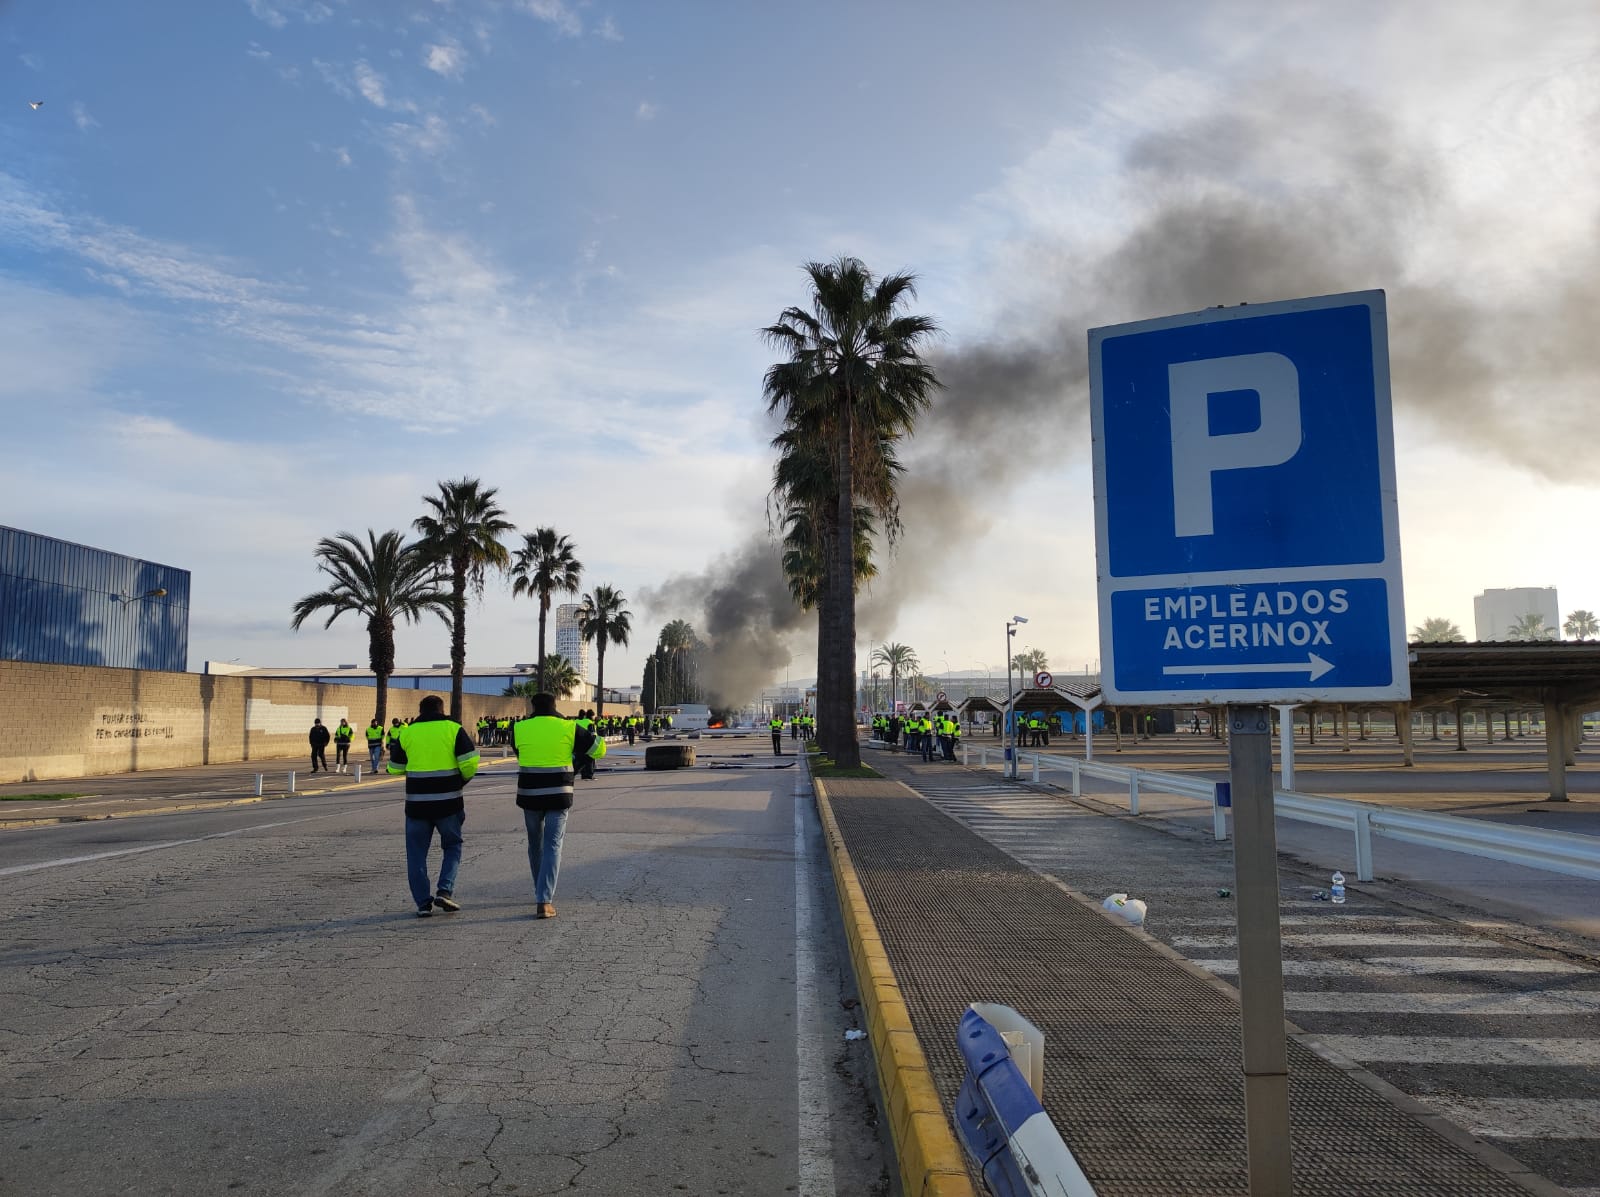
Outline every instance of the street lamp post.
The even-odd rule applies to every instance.
[[[1017,615],[1007,622],[1006,627],[1007,642],[1006,647],[1007,677],[1008,691],[1007,714],[1010,724],[1010,750],[1007,755],[1007,777],[1015,781],[1018,776],[1017,750],[1018,746],[1017,725],[1015,706],[1015,691],[1011,684],[1012,668],[1012,658],[1011,645],[1016,633],[1017,625],[1028,623],[1027,617]]]

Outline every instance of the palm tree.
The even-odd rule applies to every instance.
[[[939,384],[932,370],[920,357],[919,348],[938,328],[932,318],[904,313],[903,307],[915,294],[914,275],[896,273],[877,280],[859,259],[843,256],[830,263],[813,262],[804,267],[811,283],[811,308],[788,307],[762,335],[788,358],[770,367],[763,382],[769,412],[782,412],[788,426],[829,449],[835,494],[831,520],[821,524],[825,597],[818,616],[827,626],[819,637],[818,716],[830,743],[825,747],[839,766],[859,765],[859,745],[854,735],[855,622],[854,519],[857,496],[856,467],[888,441],[911,432]],[[892,488],[874,512],[887,520],[894,516]]]
[[[603,715],[604,699],[604,660],[608,644],[626,646],[631,629],[631,614],[626,607],[626,598],[621,592],[608,585],[597,585],[592,592],[583,595],[578,614],[579,631],[583,639],[596,645],[597,653],[597,694],[596,717]]]
[[[1600,635],[1600,621],[1593,612],[1583,609],[1571,611],[1563,625],[1563,630],[1568,637],[1575,640],[1588,640]]]
[[[567,697],[579,681],[576,669],[567,657],[561,654],[550,654],[545,661],[546,679],[550,687],[546,692],[544,685],[533,679],[509,684],[502,692],[506,697],[521,697],[531,700],[537,693],[547,692],[558,698]]]
[[[823,551],[813,508],[797,503],[789,506],[783,516],[784,526],[782,568],[792,596],[802,610],[810,610],[822,601],[824,576]],[[861,584],[877,576],[877,569],[873,559],[873,522],[871,510],[863,504],[855,508],[856,515],[854,558],[855,589],[859,591]]]
[[[318,568],[333,580],[327,589],[301,597],[294,605],[291,627],[296,630],[312,615],[327,610],[326,628],[345,612],[366,616],[369,643],[368,655],[376,686],[376,717],[381,725],[387,722],[387,685],[395,667],[395,621],[418,622],[430,611],[448,622],[449,608],[437,569],[416,547],[404,545],[401,531],[388,531],[380,536],[369,529],[366,543],[347,531],[319,541],[315,554]]]
[[[1543,615],[1531,612],[1522,616],[1507,629],[1506,635],[1508,640],[1529,642],[1554,640],[1557,636],[1554,628],[1545,627]]]
[[[465,649],[466,595],[469,584],[481,598],[487,569],[507,569],[511,559],[500,537],[516,530],[495,502],[497,488],[484,488],[477,478],[439,482],[439,494],[422,497],[432,512],[416,519],[412,525],[419,534],[419,546],[432,562],[450,571],[451,669],[451,719],[461,720]]]
[[[522,546],[515,551],[511,572],[513,579],[513,597],[519,597],[525,594],[536,597],[539,604],[537,670],[538,684],[543,690],[547,680],[545,673],[547,618],[555,592],[577,594],[583,569],[575,556],[575,546],[568,536],[558,534],[553,528],[542,527],[524,535]]]
[[[1428,617],[1417,627],[1413,629],[1412,638],[1417,643],[1465,643],[1465,638],[1458,626],[1446,617]]]
[[[890,710],[895,710],[898,693],[898,680],[903,675],[910,677],[920,671],[920,663],[913,649],[906,645],[897,642],[880,646],[871,653],[871,665],[888,669],[890,685]]]
[[[582,680],[574,663],[563,654],[551,653],[545,659],[545,681],[544,686],[547,692],[558,698],[570,697],[573,691],[578,688]]]
[[[1013,659],[1013,664],[1019,673],[1019,682],[1024,685],[1031,684],[1032,675],[1037,672],[1048,668],[1047,654],[1042,649],[1031,649],[1024,652],[1016,654]],[[1020,679],[1028,679],[1025,683]]]

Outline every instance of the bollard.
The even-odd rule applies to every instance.
[[[263,797],[264,779],[264,774],[256,773],[254,776],[254,796],[259,797]]]
[[[1081,773],[1078,760],[1073,759],[1071,769],[1071,792],[1074,797],[1080,797],[1082,792],[1081,781]]]
[[[1032,783],[1039,784],[1041,775],[1040,770],[1040,757],[1038,753],[1033,754],[1032,773]]]
[[[292,794],[296,792],[296,773],[292,770],[288,772],[287,793]]]
[[[1130,769],[1129,780],[1129,792],[1130,814],[1135,816],[1139,815],[1139,802],[1140,796],[1138,776],[1136,771]]]
[[[361,765],[358,763],[353,766],[353,772],[354,782],[358,785],[361,781]]]

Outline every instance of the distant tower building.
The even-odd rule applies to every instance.
[[[572,663],[581,679],[589,680],[589,643],[583,640],[578,623],[579,604],[560,604],[556,609],[555,632],[555,652],[564,656]]]
[[[1489,589],[1474,598],[1475,625],[1476,637],[1479,641],[1503,641],[1508,639],[1510,629],[1530,614],[1542,616],[1544,627],[1557,639],[1560,635],[1561,623],[1556,589],[1552,587]]]

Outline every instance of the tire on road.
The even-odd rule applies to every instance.
[[[693,766],[696,762],[695,746],[691,744],[653,744],[646,747],[645,755],[645,769],[650,770],[665,770]]]

